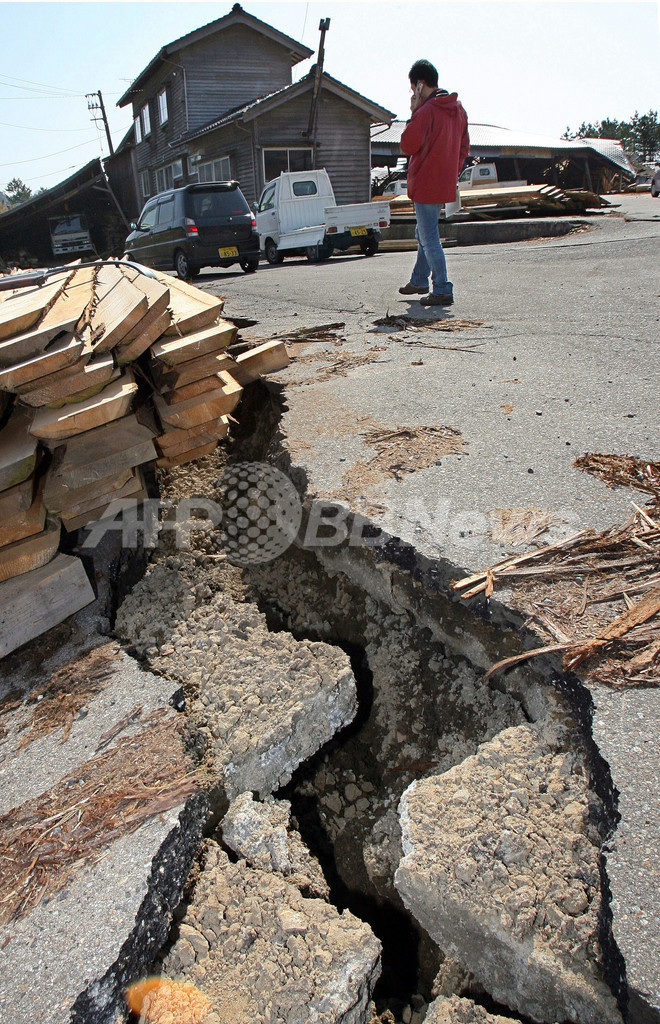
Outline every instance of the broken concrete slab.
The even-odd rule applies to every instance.
[[[649,688],[613,690],[593,685],[589,688],[594,705],[592,727],[594,740],[607,764],[618,796],[617,808],[620,818],[613,834],[605,845],[605,865],[610,887],[613,937],[624,959],[628,994],[628,1019],[636,1024],[658,1024],[660,1020],[660,912],[658,906],[658,890],[660,855],[660,836],[657,825],[656,804],[660,762],[657,739],[660,731],[660,690]]]
[[[113,1024],[123,1006],[123,988],[148,967],[165,939],[208,814],[206,800],[189,782],[195,766],[182,738],[180,717],[168,705],[174,689],[171,682],[141,670],[135,661],[93,630],[104,610],[99,600],[65,625],[45,635],[31,657],[12,655],[4,660],[0,692],[3,703],[0,766],[2,789],[0,828],[0,872],[4,896],[0,924],[0,1016],[5,1019],[66,1024],[73,1018],[81,1024]]]
[[[287,801],[268,797],[261,803],[254,800],[251,793],[247,792],[238,796],[232,803],[222,822],[222,836],[226,845],[251,866],[262,870],[280,873],[307,895],[315,896],[328,900],[329,888],[318,860],[313,857],[290,821],[291,803]]]
[[[394,881],[406,905],[441,948],[467,967],[494,998],[537,1021],[567,1020],[582,1024],[617,1024],[622,1020],[612,992],[604,981],[598,938],[602,899],[598,863],[600,837],[589,816],[596,811],[579,756],[549,747],[536,727],[524,725],[505,730],[460,765],[443,774],[412,783],[400,802],[404,855]]]
[[[355,683],[347,654],[326,644],[295,640],[290,634],[269,632],[264,615],[252,603],[238,604],[230,596],[195,583],[195,561],[182,555],[170,556],[154,564],[121,605],[116,618],[116,633],[149,657],[152,667],[181,682],[191,694],[190,712],[197,727],[206,736],[212,756],[212,770],[229,801],[248,789],[263,797],[287,783],[296,767],[319,749],[355,716],[357,704]]]
[[[449,998],[439,997],[430,1004],[424,1020],[425,1024],[511,1024],[512,1018],[490,1013],[483,1007],[468,999],[453,996]]]
[[[211,840],[207,847],[205,861],[175,943],[163,964],[164,975],[193,983],[207,996],[219,1018],[262,1024],[284,1020],[289,1024],[366,1024],[371,992],[380,972],[380,944],[368,926],[347,911],[340,913],[321,899],[305,899],[293,884],[276,874],[248,867],[243,860],[233,865],[219,846]]]

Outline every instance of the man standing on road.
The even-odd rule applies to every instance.
[[[453,304],[453,286],[447,277],[446,262],[439,235],[438,220],[441,204],[455,201],[458,176],[469,151],[467,116],[456,94],[438,89],[438,74],[436,68],[427,60],[418,60],[408,72],[412,94],[411,103],[412,115],[401,137],[401,150],[410,156],[407,183],[408,196],[414,202],[417,225],[415,235],[418,241],[417,260],[409,283],[398,290],[403,295],[422,294],[421,304],[425,306]],[[432,279],[432,289],[428,292],[429,273]]]

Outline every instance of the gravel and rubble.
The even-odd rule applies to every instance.
[[[379,973],[380,944],[368,927],[346,910],[342,914],[323,900],[304,898],[296,886],[281,874],[250,867],[243,859],[234,864],[214,841],[207,842],[202,868],[184,918],[179,922],[177,938],[163,964],[164,976],[185,980],[200,988],[211,1002],[212,1011],[203,1024],[249,1020],[252,1024],[365,1024],[368,1018],[371,991]]]
[[[317,858],[312,855],[290,822],[291,802],[268,797],[262,802],[255,801],[251,793],[247,792],[238,796],[232,803],[221,824],[223,842],[238,856],[246,860],[251,867],[282,874],[304,894],[328,900],[330,889]]]
[[[431,1003],[424,1018],[425,1024],[511,1024],[512,1018],[490,1013],[483,1007],[468,999],[453,996],[449,998],[440,997]]]
[[[619,1024],[621,1017],[615,1001],[601,974],[599,939],[601,896],[599,865],[598,801],[588,788],[584,766],[576,749],[563,752],[548,745],[541,728],[526,724],[505,730],[460,765],[440,775],[412,783],[399,804],[404,854],[394,881],[405,903],[440,946],[468,967],[492,997],[537,1021],[569,1020],[581,1024]]]

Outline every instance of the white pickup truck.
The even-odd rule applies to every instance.
[[[285,255],[306,255],[312,261],[327,259],[335,249],[343,251],[356,244],[365,255],[373,255],[377,250],[381,229],[390,226],[390,210],[388,202],[371,202],[337,206],[329,176],[324,168],[310,171],[282,172],[279,177],[266,185],[256,206],[256,218],[261,247],[268,262],[272,264],[281,263]]]
[[[465,168],[460,175],[458,181],[459,191],[482,186],[501,187],[518,187],[527,185],[527,180],[505,181],[498,181],[497,169],[495,163],[477,163]]]

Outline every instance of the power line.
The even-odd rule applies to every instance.
[[[22,178],[20,180],[27,184],[36,181],[41,180],[45,177],[49,177],[52,175],[57,175],[65,173],[67,171],[75,169],[78,165],[74,164],[54,171],[50,171],[40,175],[29,178]],[[4,187],[6,190],[7,181]]]
[[[32,158],[25,160],[16,160],[0,164],[0,167],[4,167],[31,162],[35,162],[46,159],[50,159],[54,156],[87,146],[97,141],[96,137],[72,147],[37,158]]]
[[[6,79],[8,84],[12,82],[22,82],[28,85],[51,90],[55,92],[59,92],[73,96],[78,96],[82,95],[73,91],[59,86],[47,85],[7,75],[0,73],[0,79]],[[12,86],[19,89],[19,86]]]
[[[20,129],[31,130],[41,132],[51,132],[58,133],[87,131],[87,128],[73,129],[62,129],[58,128],[56,129],[38,128],[31,126],[18,125],[2,122],[0,122],[0,126],[9,127]]]

